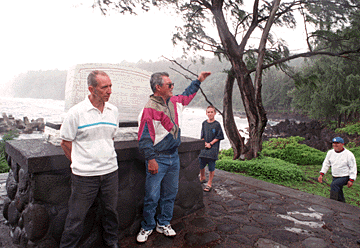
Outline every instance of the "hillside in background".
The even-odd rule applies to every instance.
[[[37,71],[30,71],[21,74],[13,80],[13,82],[8,90],[13,97],[20,98],[35,98],[46,99],[63,100],[65,97],[65,88],[67,72],[66,70],[61,70],[57,70]]]
[[[51,70],[43,71],[29,71],[18,76],[9,87],[12,96],[19,98],[38,98],[59,100],[63,100],[65,96],[65,88],[67,71],[63,70]],[[212,74],[201,86],[208,99],[219,109],[222,110],[222,106],[223,94],[226,77],[226,72],[230,67],[229,61],[221,62],[216,58],[211,59],[206,59],[204,63],[194,63],[179,59],[176,61],[189,70],[198,75],[202,71],[211,71]],[[273,69],[265,72],[263,78],[263,99],[265,107],[271,111],[290,109],[291,98],[288,96],[288,92],[294,88],[294,84],[283,72]],[[150,62],[140,61],[136,63],[131,63],[124,61],[119,64],[129,67],[136,67],[151,72],[165,71],[169,73],[172,80],[175,85],[174,93],[179,94],[189,85],[190,80],[185,78],[182,74],[186,75],[193,79],[198,78],[183,70],[177,65],[165,60],[153,62],[149,61]],[[237,84],[234,84],[233,103],[234,111],[243,111],[241,99]],[[205,100],[200,91],[197,96],[190,104],[191,107],[205,107],[209,105]]]

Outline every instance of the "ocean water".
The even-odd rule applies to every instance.
[[[186,136],[196,138],[200,138],[202,122],[206,120],[207,118],[205,109],[185,108],[183,112],[182,135],[182,136]],[[240,133],[242,137],[248,138],[248,135],[245,130],[249,126],[246,118],[235,117],[235,120],[238,130],[241,130]],[[220,123],[223,130],[225,139],[220,142],[220,149],[227,149],[231,147],[230,143],[227,137],[223,126],[223,122],[221,114],[215,114],[215,119]]]
[[[39,118],[44,118],[44,122],[60,122],[66,113],[64,110],[65,102],[62,100],[42,99],[22,98],[8,98],[0,97],[0,110],[1,114],[5,112],[8,116],[11,115],[17,119],[23,119],[24,116],[28,117],[30,121]],[[189,108],[185,108],[183,112],[182,131],[182,136],[185,136],[195,138],[200,138],[201,126],[202,122],[208,118],[205,113],[205,109]],[[235,121],[239,130],[245,131],[248,126],[247,119],[243,118],[235,117]],[[43,138],[43,133],[34,133],[32,134],[21,134],[19,139],[39,139]],[[228,139],[223,128],[225,140],[221,141],[220,146],[221,149],[227,149],[231,147]],[[216,114],[215,119],[220,122],[223,129],[222,119],[221,114]],[[241,135],[246,138],[248,138],[247,134],[241,131]]]

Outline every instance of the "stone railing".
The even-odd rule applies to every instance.
[[[6,151],[8,155],[8,162],[11,169],[7,181],[6,188],[8,196],[4,205],[3,214],[11,226],[11,234],[14,243],[24,247],[31,245],[39,247],[57,247],[61,238],[68,209],[67,204],[70,194],[70,163],[60,147],[41,140],[14,140],[6,142]],[[119,171],[119,192],[118,209],[120,224],[118,232],[119,238],[135,235],[139,230],[142,217],[145,177],[145,170],[144,161],[138,150],[138,141],[123,141],[114,143],[118,157]],[[197,139],[182,137],[182,143],[179,149],[180,161],[181,165],[179,182],[179,189],[174,208],[174,218],[179,218],[190,214],[203,207],[203,192],[198,177],[199,170],[198,163],[198,155],[203,146],[203,142]],[[79,247],[100,247],[102,243],[100,219],[101,212],[97,200],[89,210],[86,220],[84,233]]]

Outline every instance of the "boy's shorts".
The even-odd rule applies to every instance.
[[[204,169],[206,166],[207,165],[208,165],[208,169],[211,173],[212,172],[215,170],[215,164],[216,160],[209,158],[207,158],[199,157],[200,167],[200,169]]]

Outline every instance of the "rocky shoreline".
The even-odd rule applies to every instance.
[[[300,113],[287,113],[271,112],[267,112],[267,115],[268,121],[272,121],[277,122],[285,121],[286,119],[291,120],[302,122],[309,122],[312,120],[308,117]],[[234,110],[234,115],[240,118],[247,118],[246,114],[245,112],[235,111]]]
[[[268,123],[263,134],[263,141],[267,141],[271,138],[285,138],[293,136],[299,136],[305,138],[305,140],[300,142],[301,144],[305,144],[316,149],[326,152],[333,147],[331,141],[333,137],[339,136],[343,138],[345,142],[345,145],[352,141],[356,146],[360,146],[360,136],[356,134],[352,135],[344,133],[335,133],[335,131],[326,127],[324,124],[318,121],[310,119],[310,118],[302,114],[298,113],[287,113],[267,112]],[[242,118],[246,118],[246,114],[242,112],[234,112],[235,116]],[[279,122],[278,124],[271,126],[268,122]]]
[[[346,143],[353,142],[358,146],[360,145],[360,139],[359,135],[350,135],[343,133],[339,134],[328,128],[319,121],[312,120],[307,116],[297,113],[285,113],[267,112],[268,121],[279,122],[277,125],[272,126],[268,124],[265,129],[263,136],[263,140],[266,141],[272,138],[284,138],[292,136],[299,136],[305,138],[305,141],[299,142],[322,151],[327,151],[332,147],[331,143],[331,139],[336,136],[342,137]],[[1,135],[10,131],[18,131],[19,133],[30,134],[36,131],[44,132],[45,127],[44,118],[39,118],[30,122],[28,118],[24,116],[23,120],[19,119],[16,119],[10,114],[3,113],[0,119],[0,135]],[[234,112],[235,115],[241,118],[246,118],[245,113],[239,112]]]
[[[16,131],[20,133],[29,134],[33,133],[35,131],[39,131],[43,132],[45,127],[44,118],[37,118],[39,119],[29,121],[28,117],[24,117],[23,120],[19,119],[15,119],[11,114],[7,115],[6,113],[2,113],[2,118],[0,118],[0,135],[12,131]]]
[[[351,135],[344,133],[335,133],[333,130],[329,129],[319,121],[312,120],[307,122],[301,122],[293,120],[286,119],[273,126],[267,125],[263,135],[263,140],[266,141],[272,138],[284,138],[292,136],[299,136],[305,138],[305,140],[300,142],[301,143],[325,152],[332,147],[331,141],[333,137],[339,136],[343,138],[346,144],[350,142],[354,142],[358,147],[360,144],[360,138],[358,134]]]

